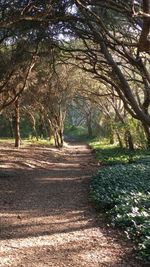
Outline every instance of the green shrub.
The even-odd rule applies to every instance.
[[[150,165],[146,163],[138,163],[122,165],[107,166],[100,169],[92,179],[90,189],[90,196],[91,200],[95,203],[98,208],[105,210],[110,217],[113,225],[121,227],[125,229],[128,236],[133,239],[137,241],[139,245],[139,252],[140,256],[150,261]]]

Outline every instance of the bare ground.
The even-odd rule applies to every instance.
[[[11,145],[1,146],[0,161],[1,170],[0,173],[0,228],[1,232],[0,251],[0,267],[5,267],[9,266],[14,267],[42,267],[46,266],[59,267],[99,267],[103,266],[118,267],[134,267],[147,266],[136,260],[133,248],[133,244],[123,238],[119,232],[107,226],[104,218],[98,216],[88,201],[89,178],[96,169],[97,165],[89,149],[85,145],[77,144],[75,145],[70,145],[61,150],[50,147],[32,146],[25,147],[18,150]]]

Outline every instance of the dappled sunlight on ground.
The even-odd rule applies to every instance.
[[[60,150],[52,147],[45,148],[33,146],[24,147],[18,150],[8,147],[2,147],[0,181],[0,191],[1,195],[0,202],[0,223],[1,231],[0,254],[0,267],[5,267],[9,266],[14,267],[37,267],[50,266],[55,267],[84,266],[88,267],[109,266],[115,267],[132,266],[140,267],[144,265],[135,261],[133,251],[133,245],[125,240],[122,240],[122,236],[117,232],[107,227],[103,218],[97,218],[97,214],[93,210],[88,201],[88,187],[89,179],[92,174],[97,168],[97,164],[87,147],[80,144],[66,147]]]

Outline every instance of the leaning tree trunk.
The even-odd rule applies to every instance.
[[[140,37],[138,47],[139,45],[139,51],[142,52],[149,52],[150,50],[150,42],[149,38],[150,24],[150,15],[149,17],[150,9],[150,4],[149,0],[143,0],[143,22],[142,29]]]
[[[19,99],[17,98],[15,102],[15,132],[14,130],[15,136],[15,147],[19,148],[20,146],[20,116],[19,103]]]
[[[143,126],[145,134],[147,141],[147,147],[150,148],[150,127],[147,125],[143,123]]]
[[[115,130],[116,135],[119,143],[120,148],[123,148],[123,143],[119,133],[118,130]]]

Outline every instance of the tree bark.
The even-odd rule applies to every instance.
[[[120,84],[120,89],[114,88],[116,89],[118,94],[122,100],[124,104],[125,108],[130,113],[133,118],[133,113],[131,114],[131,110],[128,107],[127,102],[129,102],[136,116],[136,119],[139,119],[143,124],[143,122],[148,126],[150,126],[150,116],[147,114],[139,107],[137,102],[133,94],[128,82],[124,76],[121,70],[113,58],[112,54],[110,53],[106,44],[101,40],[102,41],[101,46],[101,50],[107,61],[110,66],[112,67],[113,71],[118,79]]]
[[[147,147],[150,148],[150,127],[148,126],[144,123],[143,122],[143,126],[145,134],[147,141]]]
[[[49,135],[48,133],[49,137],[49,139],[50,141],[53,135],[52,125],[50,119],[47,119],[48,123],[48,129]]]
[[[15,102],[15,147],[19,148],[20,146],[20,117],[19,102],[19,98],[17,98]]]
[[[110,144],[114,144],[114,132],[112,122],[110,120]]]
[[[119,132],[116,130],[116,132],[115,130],[116,134],[119,144],[120,148],[123,148],[123,143],[120,136]]]
[[[9,118],[9,122],[10,130],[11,137],[14,138],[14,133],[13,122],[13,118]]]
[[[150,31],[150,16],[149,17],[148,15],[150,15],[150,2],[149,0],[143,0],[143,25],[140,38],[139,41],[139,51],[142,52],[150,52],[150,40],[148,38]],[[144,14],[148,14],[147,15],[147,16],[144,16]]]
[[[93,136],[93,132],[91,122],[92,124],[91,118],[91,114],[88,114],[86,118],[87,129],[88,131],[88,136],[91,137]]]
[[[130,150],[134,150],[134,146],[132,136],[130,130],[126,130],[125,133],[125,139],[127,146]]]
[[[32,124],[33,136],[35,136],[37,141],[38,141],[39,137],[38,139],[38,135],[36,127],[36,120],[33,114],[29,112],[28,112],[30,116],[31,124]]]

